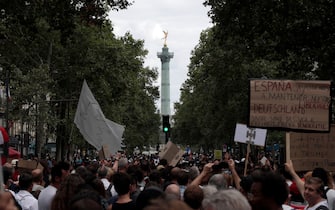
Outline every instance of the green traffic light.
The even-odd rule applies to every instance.
[[[168,130],[168,127],[164,127],[163,131],[166,132],[168,132],[169,128]]]

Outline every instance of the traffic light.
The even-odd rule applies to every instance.
[[[169,133],[170,129],[170,126],[169,115],[164,115],[162,116],[163,126],[163,132],[165,133]]]

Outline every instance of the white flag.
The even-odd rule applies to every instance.
[[[102,145],[108,145],[109,150],[113,154],[121,149],[122,136],[124,131],[124,126],[118,124],[105,118],[105,117],[98,103],[94,97],[85,80],[84,80],[78,104],[75,116],[74,122],[80,131],[86,141],[96,148],[96,149],[101,151]]]
[[[112,132],[111,137],[108,141],[104,141],[103,144],[104,145],[108,145],[109,149],[110,150],[112,154],[114,154],[119,150],[121,149],[122,141],[123,138],[122,138],[125,128],[124,126],[114,122],[108,119],[106,119],[107,124],[111,131]]]

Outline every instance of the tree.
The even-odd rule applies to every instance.
[[[17,112],[17,119],[22,119],[27,115],[27,120],[34,116],[39,126],[37,136],[43,139],[42,130],[49,132],[56,132],[57,150],[57,160],[64,158],[70,142],[79,142],[82,138],[75,129],[73,132],[73,119],[82,83],[86,79],[103,110],[107,118],[126,126],[125,139],[127,145],[132,146],[146,141],[153,142],[158,140],[159,117],[156,113],[154,102],[158,97],[158,88],[152,84],[157,78],[157,70],[142,66],[147,52],[143,47],[143,40],[134,40],[130,34],[117,39],[113,33],[111,22],[106,19],[108,9],[124,9],[132,4],[128,1],[123,0],[117,1],[60,1],[24,1],[6,1],[0,3],[2,9],[0,25],[1,30],[0,35],[0,66],[11,70],[12,76],[11,82],[14,107]],[[22,105],[26,105],[36,112],[22,110]],[[42,125],[47,125],[47,129],[42,129]],[[40,153],[39,148],[36,153]]]
[[[177,133],[177,140],[186,144],[194,143],[205,144],[212,148],[220,146],[224,143],[232,143],[236,122],[246,123],[248,118],[248,84],[250,78],[287,79],[309,79],[334,80],[334,72],[328,56],[334,56],[331,39],[334,35],[334,23],[330,23],[333,13],[334,4],[329,1],[324,1],[316,3],[309,1],[232,1],[206,0],[204,5],[210,7],[209,16],[213,19],[214,26],[201,34],[200,41],[192,53],[191,62],[189,66],[188,80],[183,84],[180,102],[176,104],[175,126],[173,131]]]

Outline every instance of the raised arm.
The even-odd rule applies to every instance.
[[[238,189],[240,189],[240,185],[241,179],[238,174],[235,168],[235,161],[233,159],[229,159],[228,161],[228,165],[230,170],[232,174],[233,179],[236,189],[240,190]]]
[[[289,160],[289,161],[285,163],[285,170],[290,173],[292,177],[294,182],[295,182],[297,187],[299,191],[303,198],[304,196],[304,182],[298,175],[295,170],[293,166],[293,164],[292,160]]]
[[[121,157],[121,153],[118,153],[115,155],[114,162],[112,169],[114,172],[118,172],[118,162]]]
[[[191,185],[200,185],[203,179],[212,172],[212,166],[215,164],[213,163],[207,163],[204,167],[202,171],[191,183]]]

